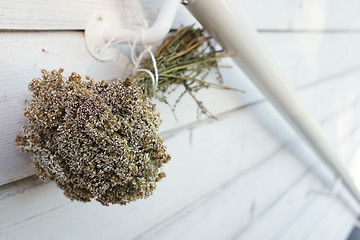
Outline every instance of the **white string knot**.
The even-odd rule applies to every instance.
[[[156,95],[156,93],[158,86],[158,78],[159,80],[157,65],[155,57],[151,50],[151,46],[147,46],[144,51],[140,54],[139,59],[138,57],[137,61],[132,52],[132,59],[135,67],[134,68],[134,73],[137,72],[146,72],[151,77],[152,83],[152,95]],[[149,53],[151,59],[153,64],[154,72],[153,74],[150,70],[146,69],[138,68],[140,67],[139,64],[145,53]]]
[[[133,1],[130,5],[130,11],[132,12],[132,16],[135,16],[139,25],[128,26],[126,29],[133,36],[123,36],[123,38],[118,34],[112,37],[99,51],[101,52],[115,44],[127,42],[130,49],[131,59],[134,65],[133,74],[137,72],[146,72],[150,77],[152,81],[152,96],[156,95],[157,87],[158,89],[158,78],[159,80],[157,65],[155,57],[151,50],[152,46],[143,44],[144,50],[137,57],[135,49],[138,43],[139,38],[142,36],[143,31],[149,27],[148,23],[145,17],[143,9],[139,1]],[[147,52],[149,54],[153,64],[154,73],[147,69],[140,68],[140,64],[142,60]]]

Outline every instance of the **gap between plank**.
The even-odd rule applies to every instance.
[[[211,200],[214,196],[218,196],[221,192],[225,190],[234,184],[234,182],[245,175],[250,173],[257,168],[268,161],[274,160],[276,155],[281,152],[284,148],[294,140],[291,140],[286,143],[282,145],[260,161],[247,169],[241,171],[230,178],[218,186],[214,189],[209,191],[186,205],[174,213],[170,216],[157,223],[133,238],[133,240],[138,239],[138,240],[143,239],[147,239],[146,235],[152,233],[150,232],[155,232],[162,228],[166,228],[167,226],[171,225],[185,216],[194,209],[195,209],[199,206],[204,205],[207,201]],[[300,175],[302,176],[305,174],[303,173]],[[287,191],[287,187],[285,191]]]

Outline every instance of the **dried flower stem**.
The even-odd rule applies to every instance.
[[[221,76],[218,72],[219,83],[210,82],[206,81],[206,77],[211,70],[218,71],[219,68],[227,68],[230,66],[218,66],[218,60],[226,57],[233,56],[214,49],[211,41],[211,37],[205,36],[204,30],[192,28],[192,25],[187,27],[179,28],[176,32],[167,38],[154,54],[157,64],[159,80],[157,95],[155,97],[161,101],[169,104],[166,97],[171,92],[170,88],[174,86],[183,86],[187,93],[194,99],[202,113],[209,117],[214,117],[196,97],[195,93],[203,88],[216,88],[244,92],[244,91],[229,87],[220,84],[221,80]],[[145,96],[152,97],[152,79],[145,73],[141,72],[129,78],[134,84],[143,87]],[[154,71],[154,67],[150,58],[141,63],[141,68]],[[185,94],[182,94],[178,97],[180,98]]]

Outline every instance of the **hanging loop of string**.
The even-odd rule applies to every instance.
[[[133,74],[137,72],[143,72],[147,73],[150,77],[152,81],[152,95],[156,95],[156,93],[158,86],[158,81],[159,79],[157,65],[155,57],[151,50],[152,46],[143,44],[144,49],[137,57],[135,49],[139,41],[140,36],[142,36],[142,32],[149,27],[148,23],[144,15],[143,9],[141,5],[138,1],[132,1],[130,8],[131,13],[132,11],[132,16],[135,16],[137,21],[139,25],[132,25],[127,27],[126,30],[129,30],[129,33],[131,33],[130,40],[125,41],[118,35],[113,36],[99,51],[101,52],[105,50],[111,46],[123,42],[127,42],[130,49],[131,59],[134,65]],[[148,69],[144,69],[140,68],[140,64],[145,55],[145,54],[149,54],[153,64],[154,73]],[[129,35],[125,37],[129,40]]]
[[[145,72],[151,77],[152,83],[152,94],[155,95],[157,90],[159,77],[158,74],[158,70],[156,60],[154,54],[153,54],[151,49],[151,45],[145,46],[143,47],[145,47],[144,52],[143,50],[137,58],[135,52],[136,42],[136,38],[135,38],[132,43],[128,43],[130,48],[131,54],[131,58],[134,65],[133,75],[137,72]],[[153,64],[154,72],[153,74],[149,69],[144,69],[140,68],[140,63],[146,53],[148,53],[149,54]]]
[[[137,69],[137,71],[142,71],[147,72],[150,76],[152,80],[152,94],[155,95],[157,90],[158,84],[158,78],[159,80],[157,65],[155,57],[151,50],[151,46],[149,46],[149,48],[144,50],[147,52],[148,52],[151,58],[153,65],[155,76],[154,75],[152,72],[146,69]]]
[[[144,46],[145,50],[140,53],[138,57],[136,55],[135,50],[137,43],[137,36],[135,36],[132,42],[128,41],[129,49],[130,47],[131,58],[134,65],[133,75],[137,72],[145,72],[149,74],[152,80],[152,91],[153,95],[155,95],[158,85],[158,78],[159,80],[157,64],[155,57],[151,49],[151,45]],[[154,72],[154,73],[147,69],[141,69],[140,67],[140,63],[146,53],[148,53],[149,54],[153,64]],[[118,36],[114,36],[107,44],[102,47],[99,51],[103,51],[110,46],[118,43],[118,41],[114,41],[117,37]]]

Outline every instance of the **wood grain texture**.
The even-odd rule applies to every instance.
[[[129,1],[115,0],[102,1],[98,0],[48,1],[0,0],[0,229],[0,239],[8,240],[25,239],[231,239],[345,239],[355,221],[352,210],[359,211],[359,206],[349,198],[345,204],[337,197],[331,197],[331,188],[336,182],[336,177],[264,98],[238,68],[221,70],[226,85],[246,90],[246,94],[214,90],[199,91],[198,96],[211,112],[220,117],[218,121],[203,118],[197,119],[196,106],[190,97],[185,97],[176,110],[177,121],[167,106],[157,102],[163,121],[160,131],[173,158],[164,169],[167,175],[150,198],[122,206],[104,207],[95,202],[85,204],[69,201],[53,183],[41,183],[33,175],[29,157],[18,153],[14,144],[14,138],[26,121],[23,115],[24,100],[31,98],[26,86],[32,78],[40,76],[40,69],[57,69],[63,66],[66,75],[73,71],[90,76],[97,80],[123,76],[128,66],[127,52],[123,52],[115,62],[98,62],[89,55],[84,44],[83,31],[89,18],[98,10],[110,10],[124,13]],[[264,42],[305,105],[319,122],[356,182],[360,187],[360,125],[360,32],[360,2],[353,0],[281,0],[271,1],[227,0],[232,6],[245,14],[248,21],[259,29]],[[182,6],[172,28],[197,22]],[[153,21],[163,0],[143,1],[149,8],[149,21]],[[221,64],[234,66],[231,60],[224,60]],[[171,96],[169,100],[174,103],[178,96]],[[341,186],[339,192],[349,195]],[[132,16],[124,16],[130,22]]]
[[[331,196],[321,195],[315,195],[311,197],[312,199],[312,203],[304,206],[301,212],[294,221],[291,221],[287,228],[283,230],[279,237],[277,239],[281,240],[294,239],[292,240],[313,239],[345,239],[351,230],[351,228],[355,220],[354,216],[350,214],[347,218],[342,217],[338,218],[331,216],[339,214],[339,210],[346,215],[348,212],[344,212],[343,208],[337,199]],[[324,226],[328,226],[325,231],[318,228],[324,223]],[[333,221],[334,223],[326,224],[325,222]],[[341,222],[345,220],[350,222]],[[338,226],[345,226],[339,228]]]
[[[39,179],[36,175],[32,175],[32,176],[24,178],[20,180],[7,184],[0,186],[0,199],[3,199],[14,195],[22,192],[26,190],[27,189],[34,187],[43,183],[42,181],[39,181]]]
[[[319,222],[318,222],[313,225],[313,229],[304,236],[306,238],[311,240],[320,239],[346,239],[351,230],[354,223],[354,216],[345,217],[348,213],[343,211],[343,206],[339,205],[337,201],[331,207],[331,211],[326,211],[322,217]]]
[[[162,183],[153,197],[145,201],[139,201],[134,209],[131,204],[125,208],[117,206],[111,207],[115,212],[113,216],[117,218],[119,223],[127,220],[118,219],[121,215],[125,217],[131,213],[125,213],[130,209],[138,211],[139,216],[144,216],[144,220],[139,221],[139,226],[147,227],[153,223],[153,219],[162,217],[195,200],[210,189],[217,185],[222,184],[218,180],[235,174],[242,169],[246,169],[246,164],[240,164],[236,151],[233,156],[228,158],[227,163],[222,169],[218,167],[224,160],[221,156],[230,143],[240,139],[243,134],[247,135],[248,143],[252,146],[261,139],[271,139],[271,136],[265,132],[257,133],[253,131],[257,123],[249,116],[243,113],[239,115],[245,117],[247,124],[240,127],[235,134],[230,135],[231,128],[227,131],[225,127],[234,122],[236,118],[232,117],[220,122],[215,122],[200,129],[194,129],[192,135],[192,141],[189,140],[190,136],[188,131],[169,139],[169,148],[173,149],[177,149],[173,158],[173,162],[167,167],[168,179]],[[42,189],[33,191],[39,191],[40,197],[33,193],[29,195],[34,197],[28,201],[31,206],[22,206],[22,202],[21,198],[17,201],[5,199],[8,203],[1,202],[0,206],[7,206],[10,203],[18,202],[18,209],[22,209],[18,214],[12,211],[7,212],[5,208],[1,210],[3,219],[0,222],[9,225],[15,224],[17,218],[25,220],[41,212],[45,212],[57,206],[58,203],[57,198],[61,199],[60,205],[67,201],[70,204],[68,200],[62,196],[62,193],[52,185],[48,188],[44,186]],[[253,156],[244,158],[249,165],[255,164],[258,159],[266,160],[266,155],[271,154],[275,146],[268,145],[268,149],[260,152],[250,146],[244,149],[237,149],[240,154],[243,150],[246,156]],[[99,213],[105,209],[98,204],[86,205],[71,203],[71,209],[81,207],[85,212],[89,210],[88,206],[93,206]],[[212,138],[212,141],[208,143],[204,142],[202,136],[208,134],[217,134],[218,138]],[[124,231],[117,234],[135,234],[139,232],[130,227],[126,232],[126,227],[123,226]],[[206,147],[210,147],[214,151],[208,153],[207,157],[203,155]],[[73,213],[72,210],[61,209],[55,212]],[[41,207],[44,200],[49,203]],[[192,176],[197,179],[196,183],[192,178],[186,176]],[[200,171],[198,170],[205,167],[206,171]],[[131,220],[128,224],[135,224]],[[69,230],[68,234],[75,234]],[[139,207],[144,203],[145,207]],[[30,224],[26,220],[24,224]],[[78,216],[83,215],[80,211]],[[150,205],[155,203],[155,207]],[[27,215],[29,210],[31,214]]]
[[[315,1],[309,0],[296,0],[292,1],[282,0],[278,0],[270,2],[265,0],[261,1],[252,2],[244,0],[240,1],[232,0],[229,2],[236,2],[242,12],[248,17],[249,21],[254,23],[257,28],[262,29],[268,29],[271,31],[281,30],[294,31],[304,31],[341,30],[357,30],[360,23],[360,19],[357,13],[360,6],[359,2],[350,0],[343,1],[333,0],[319,0]]]
[[[3,54],[0,60],[0,66],[1,70],[0,75],[1,79],[0,98],[0,127],[1,131],[0,142],[0,161],[1,165],[0,176],[0,184],[4,184],[34,174],[30,162],[29,157],[19,153],[16,148],[14,142],[15,135],[19,133],[22,125],[26,124],[26,120],[23,115],[23,110],[25,106],[25,100],[30,98],[30,94],[26,87],[33,78],[41,76],[40,69],[58,69],[62,67],[66,69],[66,75],[75,70],[84,75],[87,74],[99,79],[111,79],[121,73],[121,68],[115,62],[99,62],[92,58],[87,51],[83,41],[83,33],[79,32],[58,32],[54,33],[0,33],[2,45],[0,48]]]
[[[102,0],[90,0],[92,1],[80,0],[71,1],[67,0],[63,1],[50,0],[45,2],[37,0],[32,1],[14,0],[0,0],[1,7],[0,12],[0,29],[3,30],[84,30],[90,18],[98,12],[110,11],[118,14],[124,25],[131,23],[135,18],[130,15],[130,5],[131,1],[125,0],[120,1],[114,0],[100,1]],[[162,0],[141,0],[146,10],[146,16],[150,24],[154,21],[163,2]],[[180,7],[172,28],[176,28],[184,24],[188,25],[196,22],[194,19],[183,6]]]
[[[260,34],[265,44],[276,62],[285,75],[295,88],[309,87],[312,85],[318,84],[322,81],[330,81],[341,76],[349,75],[360,71],[360,56],[353,53],[360,51],[360,34],[354,33],[350,34],[342,33],[296,33],[290,32],[288,33],[276,33]],[[284,39],[279,40],[279,35]]]
[[[295,1],[281,0],[271,1],[261,0],[253,2],[246,0],[228,0],[231,7],[243,13],[249,21],[258,29],[270,31],[321,31],[325,30],[334,31],[358,31],[360,24],[360,18],[358,13],[360,10],[360,2],[351,0],[320,0],[316,1],[308,0],[293,0]],[[104,10],[108,10],[124,14],[123,10],[128,2],[112,0],[105,1],[97,0],[85,1],[87,0],[59,1],[53,0],[43,1],[35,0],[31,1],[19,0],[0,0],[0,29],[10,29],[8,30],[21,29],[42,30],[47,29],[84,30],[89,18],[97,12]],[[183,6],[181,6],[174,24],[174,26],[194,24],[195,20],[187,11]],[[142,0],[147,9],[155,9],[150,12],[153,19],[156,15],[156,9],[159,9],[163,1],[161,0]]]
[[[134,239],[168,239],[169,236],[174,236],[172,239],[233,239],[239,236],[249,225],[253,225],[265,210],[271,209],[273,204],[277,202],[282,195],[287,195],[297,181],[301,181],[304,176],[304,169],[300,167],[290,170],[294,175],[289,178],[289,175],[284,174],[280,177],[275,177],[276,171],[269,169],[279,167],[287,170],[289,166],[296,167],[287,155],[279,152],[271,158],[265,164],[258,167],[256,171],[261,177],[252,173],[246,174],[242,177],[238,179],[234,179],[231,183],[224,184],[221,190],[212,192],[207,198],[199,199],[193,208],[187,208],[154,226],[150,227],[147,231]],[[252,189],[249,193],[247,189]]]
[[[319,184],[317,183],[317,179],[310,175],[309,175],[300,181],[296,182],[286,195],[282,196],[270,210],[264,213],[262,217],[256,221],[247,228],[240,232],[234,239],[247,239],[251,240],[268,238],[266,239],[278,239],[279,237],[291,222],[295,221],[302,212],[304,207],[308,205],[312,205],[313,200],[313,196],[310,195],[309,192],[312,188],[320,188]]]
[[[360,129],[358,128],[351,132],[346,140],[343,141],[338,148],[338,151],[345,161],[345,165],[349,171],[356,185],[360,188],[360,165],[359,161],[360,157],[360,150],[358,144],[360,140]]]
[[[70,201],[63,196],[62,192],[51,183],[43,184],[7,198],[0,199],[0,236],[4,239],[22,239],[29,234],[36,239],[47,239],[52,236],[62,239],[74,238],[79,239],[112,238],[131,239],[135,237],[142,239],[165,238],[184,236],[207,237],[211,232],[215,237],[237,236],[239,229],[246,229],[263,217],[266,212],[279,215],[279,211],[272,211],[273,207],[282,197],[286,206],[290,200],[302,203],[310,188],[326,189],[314,175],[302,163],[301,158],[312,158],[305,152],[294,154],[290,145],[286,145],[269,131],[258,119],[258,112],[267,113],[269,124],[282,124],[275,110],[263,103],[228,114],[219,121],[212,122],[181,132],[167,140],[169,151],[173,151],[173,159],[165,168],[167,175],[166,181],[162,181],[153,196],[146,200],[141,200],[126,206],[113,206],[106,208],[97,203],[82,204]],[[301,140],[289,129],[283,128],[284,135],[288,135],[288,143],[301,144]],[[297,182],[302,186],[300,191],[295,187]],[[298,205],[290,205],[296,210]],[[104,216],[101,221],[96,216]]]
[[[314,193],[309,193],[308,196],[310,202],[311,200],[311,204],[309,204],[302,206],[301,212],[298,214],[296,219],[292,221],[288,224],[286,229],[285,229],[279,234],[278,239],[286,240],[289,239],[300,240],[305,239],[305,236],[308,236],[311,231],[314,230],[316,225],[324,219],[324,216],[329,209],[338,202],[337,199],[330,196],[318,195],[314,195]]]
[[[83,75],[89,75],[95,79],[112,79],[122,75],[127,62],[126,53],[115,62],[98,62],[89,55],[83,43],[83,32],[8,33],[0,33],[0,49],[4,56],[0,62],[1,71],[0,108],[2,114],[0,118],[0,129],[2,133],[0,140],[0,162],[3,166],[0,170],[0,185],[29,176],[33,173],[29,157],[19,153],[14,145],[14,136],[20,132],[21,126],[27,123],[22,113],[25,106],[24,100],[30,98],[27,85],[32,78],[40,76],[40,68],[51,69],[65,68],[65,74],[75,71]],[[335,113],[341,108],[347,105],[356,98],[359,74],[356,70],[345,74],[351,64],[355,69],[359,61],[354,57],[350,57],[349,51],[340,51],[345,43],[353,48],[353,52],[359,51],[359,54],[352,54],[360,57],[360,48],[355,47],[360,41],[360,34],[355,34],[350,37],[345,37],[345,34],[325,34],[319,44],[326,47],[321,53],[311,47],[313,42],[318,42],[318,34],[296,34],[297,37],[287,33],[281,34],[261,34],[265,42],[273,53],[274,57],[289,78],[294,87],[298,87],[299,95],[316,118],[318,120]],[[225,60],[223,65],[233,65],[233,69],[223,69],[222,73],[226,84],[236,88],[247,90],[246,94],[217,90],[205,90],[200,92],[198,96],[214,115],[233,110],[263,99],[260,93],[236,66],[231,61]],[[193,122],[197,119],[197,106],[190,97],[185,97],[176,108],[176,120],[168,106],[158,103],[158,107],[164,121],[161,127],[161,132],[167,132]],[[298,37],[313,35],[312,41],[308,42],[304,51],[299,51]],[[299,71],[299,63],[316,57],[319,64],[309,64]],[[336,56],[345,59],[342,63],[335,60],[331,57],[331,52],[339,53]],[[175,102],[179,94],[175,94],[169,98],[169,102]],[[307,82],[305,85],[294,83],[294,77],[297,81]],[[309,77],[308,72],[315,71],[316,75]],[[332,128],[330,135],[333,138],[333,131],[338,128]],[[327,107],[323,107],[323,103],[327,103]],[[323,65],[328,67],[318,67]],[[339,128],[344,126],[339,124]],[[283,43],[281,47],[279,43]]]

